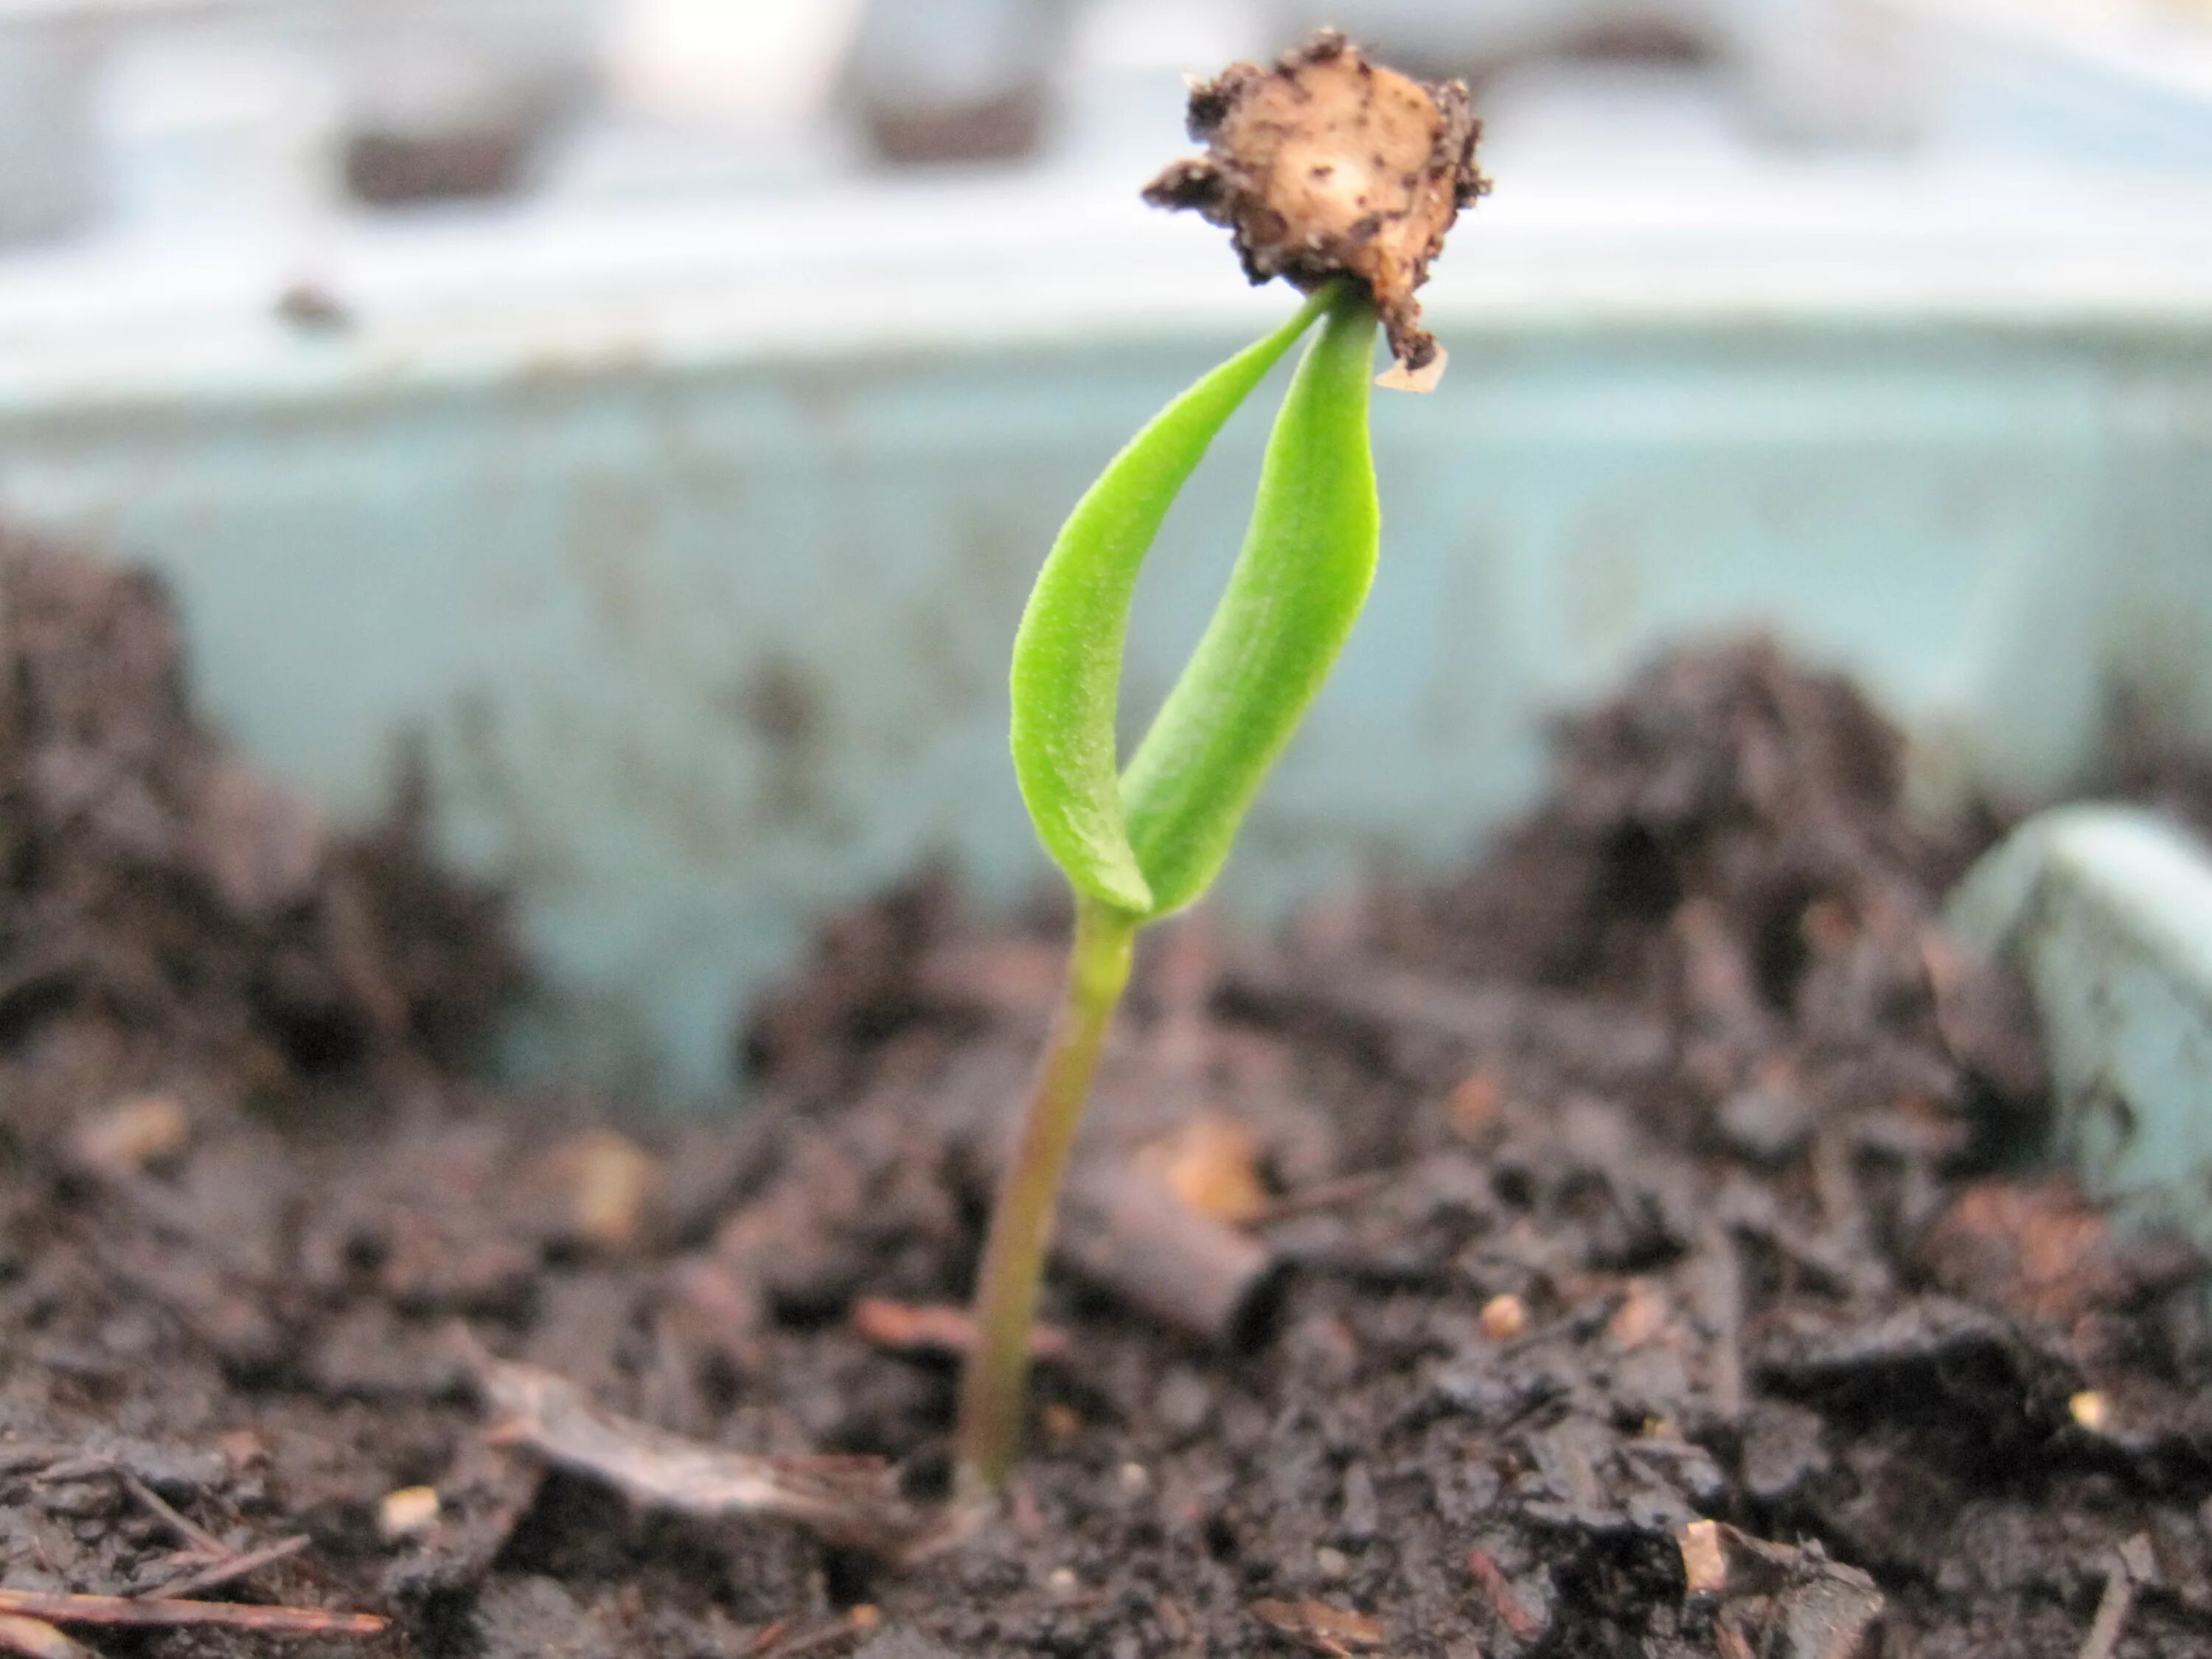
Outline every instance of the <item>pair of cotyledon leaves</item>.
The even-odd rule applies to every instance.
[[[1012,749],[1020,787],[1041,839],[1079,894],[1142,920],[1188,905],[1210,886],[1259,787],[1328,675],[1360,610],[1375,572],[1380,517],[1366,420],[1376,317],[1364,294],[1342,283],[1315,295],[1288,324],[1208,374],[1157,416],[1109,465],[1074,508],[1042,567],[1017,637],[1012,668]],[[1244,546],[1202,639],[1125,771],[1117,765],[1115,714],[1129,609],[1139,568],[1171,503],[1225,422],[1318,316],[1327,313],[1322,331],[1300,363],[1271,434]]]

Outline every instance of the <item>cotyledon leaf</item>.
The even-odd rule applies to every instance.
[[[1245,812],[1328,675],[1363,605],[1375,572],[1381,520],[1367,426],[1376,314],[1364,294],[1346,289],[1335,297],[1324,329],[1302,360],[1270,438],[1245,544],[1202,640],[1136,752],[1122,781],[1121,799],[1130,842],[1158,916],[1189,904],[1206,891],[1225,859]]]
[[[1127,620],[1138,571],[1170,505],[1220,428],[1328,302],[1326,293],[1314,296],[1286,325],[1209,373],[1156,416],[1109,465],[1074,507],[1044,562],[1018,631],[1012,662],[1012,748],[1019,786],[1041,841],[1079,892],[1140,916],[1154,909],[1153,895],[1132,848],[1122,811],[1115,727]]]

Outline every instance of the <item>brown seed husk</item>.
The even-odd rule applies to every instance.
[[[1339,33],[1324,29],[1283,57],[1271,70],[1241,62],[1191,90],[1190,136],[1208,144],[1207,155],[1172,163],[1144,191],[1156,206],[1192,209],[1229,230],[1249,276],[1257,284],[1280,276],[1306,291],[1343,274],[1360,281],[1372,295],[1401,369],[1416,375],[1440,356],[1436,340],[1419,328],[1419,307],[1413,296],[1460,211],[1490,189],[1474,159],[1480,131],[1462,82],[1431,86],[1370,62]]]

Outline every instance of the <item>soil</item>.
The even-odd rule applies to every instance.
[[[633,1502],[493,1432],[488,1353],[659,1431],[823,1472],[822,1453],[887,1458],[915,1503],[944,1479],[952,1361],[999,1125],[1036,1050],[1058,973],[1055,928],[983,929],[933,881],[844,918],[743,1036],[751,1109],[687,1125],[491,1089],[470,1068],[520,969],[496,902],[425,861],[419,803],[370,836],[342,836],[240,764],[190,713],[170,616],[147,582],[15,541],[0,544],[0,1573],[5,1589],[381,1614],[380,1635],[72,1626],[100,1654],[527,1656],[1097,1654],[2174,1656],[2212,1650],[2212,1340],[2197,1257],[2172,1241],[2121,1238],[2031,1158],[2046,1103],[2017,989],[1943,939],[1936,902],[1998,816],[1938,833],[1902,815],[1897,739],[1846,684],[1800,672],[1757,641],[1670,659],[1563,733],[1549,800],[1482,864],[1440,887],[1372,886],[1268,940],[1226,937],[1202,914],[1149,938],[1092,1115],[1085,1189],[1151,1197],[1071,1203],[1030,1447],[1002,1522],[902,1568],[779,1518],[692,1518]],[[2212,770],[2161,757],[2138,736],[2116,750],[2116,778],[2203,815]],[[48,1648],[0,1619],[0,1650]]]

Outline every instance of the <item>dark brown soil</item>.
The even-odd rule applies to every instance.
[[[2024,1172],[2044,1109],[2039,1066],[2013,988],[1947,944],[1931,915],[1973,837],[1917,832],[1899,814],[1896,742],[1851,691],[1751,644],[1671,660],[1565,734],[1551,801],[1480,867],[1440,889],[1374,889],[1269,942],[1221,939],[1200,916],[1150,939],[1095,1110],[1086,1179],[1167,1184],[1206,1214],[1134,1238],[1114,1204],[1076,1205],[1048,1315],[1066,1347],[1041,1367],[1034,1442],[1004,1523],[903,1573],[775,1522],[672,1517],[492,1442],[465,1341],[557,1372],[613,1411],[740,1451],[884,1455],[921,1494],[944,1473],[951,1362],[892,1346],[967,1289],[994,1135],[1040,1039],[1058,967],[1053,932],[980,932],[930,883],[846,919],[745,1036],[759,1100],[742,1121],[606,1133],[588,1103],[506,1098],[466,1081],[471,1050],[515,977],[495,906],[426,866],[410,814],[368,839],[333,836],[191,723],[167,613],[143,582],[13,544],[0,561],[0,1564],[6,1589],[132,1595],[238,1568],[234,1554],[305,1537],[297,1552],[206,1595],[389,1615],[372,1638],[78,1630],[100,1653],[495,1656],[1153,1654],[2076,1656],[2110,1592],[2124,1656],[2212,1651],[2212,1338],[2189,1251],[2112,1237],[2062,1182]],[[1256,1246],[1267,1284],[1240,1304],[1228,1346],[1186,1334],[1215,1318],[1158,1267],[1182,1251],[1197,1281]],[[2187,771],[2139,753],[2133,787],[2191,800]],[[439,1508],[394,1537],[398,1490],[423,1485]]]

